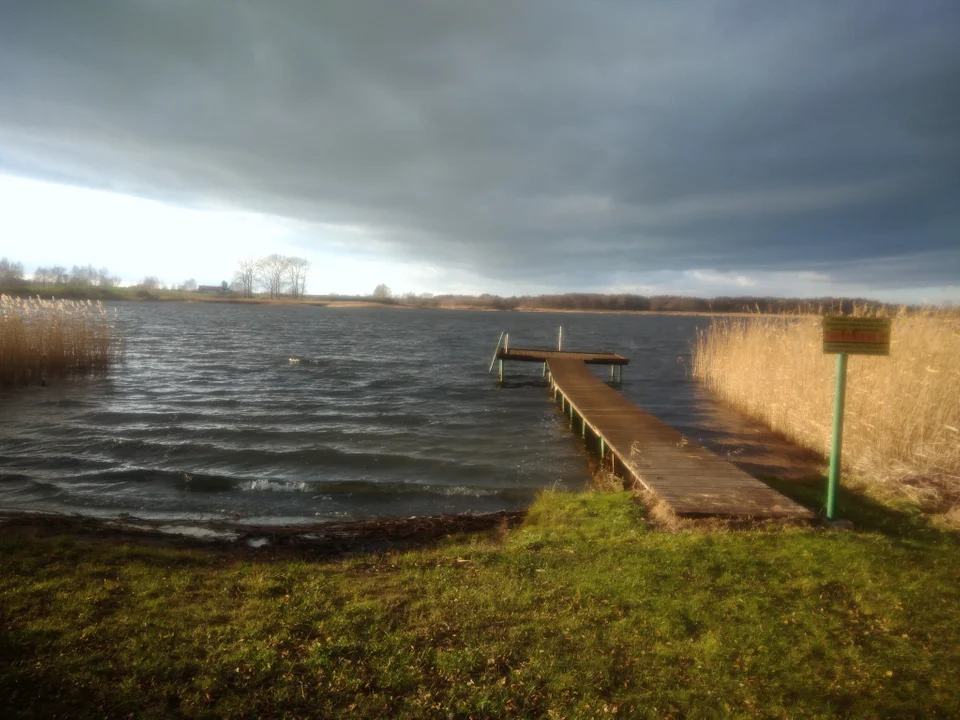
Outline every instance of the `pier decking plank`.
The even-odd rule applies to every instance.
[[[683,436],[680,432],[647,413],[597,377],[587,366],[588,362],[612,364],[611,356],[626,365],[628,359],[609,353],[579,353],[512,350],[501,355],[503,359],[547,362],[555,389],[573,409],[577,417],[575,428],[583,421],[614,455],[619,465],[668,503],[679,516],[707,516],[810,518],[813,514],[807,509],[752,477],[729,462]],[[514,355],[540,353],[536,358]]]

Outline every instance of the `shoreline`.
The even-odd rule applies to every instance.
[[[428,546],[451,536],[512,529],[521,524],[527,514],[526,510],[402,517],[385,517],[373,519],[302,524],[270,525],[250,525],[223,521],[151,520],[134,517],[100,518],[75,514],[68,515],[55,512],[0,510],[0,538],[11,539],[28,535],[34,538],[65,536],[81,537],[114,545],[130,543],[166,547],[189,547],[210,550],[229,555],[264,555],[290,551],[299,556],[332,557],[351,554],[403,550]]]
[[[69,292],[61,293],[4,291],[8,296],[22,298],[40,298],[44,300],[59,300],[86,301],[106,303],[155,303],[170,304],[181,303],[185,305],[200,304],[224,304],[292,307],[320,307],[345,310],[364,309],[463,311],[503,313],[580,314],[726,317],[785,317],[782,313],[762,313],[741,311],[677,310],[565,309],[533,306],[524,306],[513,308],[501,308],[478,305],[422,305],[399,302],[381,302],[373,300],[344,300],[315,297],[301,299],[287,298],[249,298],[206,296],[161,296],[140,297],[130,294],[86,294]],[[790,317],[815,314],[811,313],[790,313]]]
[[[277,545],[260,548],[99,532],[76,520],[0,525],[0,641],[8,663],[0,662],[0,703],[31,717],[437,717],[645,717],[654,702],[669,715],[789,715],[832,716],[840,706],[848,716],[956,717],[960,705],[951,673],[960,628],[953,612],[960,536],[918,524],[905,514],[879,510],[862,496],[850,495],[845,509],[855,528],[784,526],[660,528],[653,513],[631,492],[546,493],[541,494],[518,526],[495,525],[489,534],[455,535],[425,545],[350,555],[313,554]]]
[[[822,307],[822,301],[794,301],[798,304],[805,302],[811,305],[810,311],[778,311],[691,309],[678,310],[664,309],[647,310],[598,308],[594,309],[558,308],[527,305],[512,307],[501,307],[485,304],[463,304],[447,299],[437,299],[434,304],[408,303],[399,298],[383,301],[360,297],[346,298],[318,295],[301,298],[285,297],[276,298],[260,297],[247,298],[228,295],[212,295],[174,291],[141,291],[125,288],[86,292],[81,289],[64,287],[57,291],[36,288],[0,290],[0,294],[5,294],[11,297],[85,301],[108,303],[130,302],[139,303],[173,303],[194,304],[198,303],[255,305],[322,307],[337,309],[362,309],[379,308],[401,310],[419,309],[424,310],[574,314],[697,316],[713,317],[795,317],[821,314],[812,310],[813,302]],[[704,299],[692,298],[707,303]]]

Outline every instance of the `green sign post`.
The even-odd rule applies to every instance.
[[[888,356],[890,351],[891,323],[890,318],[873,318],[825,316],[823,320],[823,353],[837,355],[831,449],[826,504],[826,515],[829,520],[835,519],[836,495],[841,473],[842,442],[844,418],[847,368],[847,359],[849,354]]]
[[[832,434],[828,485],[826,503],[826,513],[828,519],[834,519],[836,494],[841,470],[841,457],[846,385],[847,361],[848,355],[844,353],[838,353],[836,359],[836,370]]]

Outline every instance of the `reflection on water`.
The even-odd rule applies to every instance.
[[[260,523],[515,509],[526,505],[540,487],[582,487],[589,471],[583,447],[549,399],[538,363],[506,364],[506,382],[501,388],[486,371],[500,330],[509,330],[512,346],[554,346],[558,325],[564,325],[564,349],[608,350],[629,356],[621,391],[651,412],[694,437],[710,431],[714,406],[688,377],[688,352],[696,330],[710,320],[692,317],[421,311],[195,304],[130,304],[120,305],[121,323],[127,338],[127,360],[105,378],[69,381],[0,395],[0,506],[159,518],[223,518]]]

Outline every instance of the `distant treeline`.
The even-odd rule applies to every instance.
[[[380,283],[370,295],[352,296],[334,294],[309,296],[311,300],[332,300],[373,301],[384,304],[431,308],[472,308],[496,310],[547,310],[566,311],[732,313],[799,313],[852,312],[854,308],[870,310],[901,307],[863,298],[818,298],[812,299],[757,297],[719,297],[710,299],[671,295],[646,296],[633,294],[570,293],[532,296],[461,295],[405,294],[395,296],[387,285]],[[15,294],[52,290],[58,297],[102,299],[179,299],[185,292],[215,294],[221,299],[258,297],[258,290],[270,298],[305,298],[306,273],[310,265],[305,259],[273,255],[258,261],[243,262],[232,286],[225,282],[213,287],[199,286],[192,278],[176,288],[169,288],[154,277],[148,277],[134,287],[117,288],[118,279],[111,276],[107,269],[75,266],[69,271],[62,267],[38,268],[30,282],[25,278],[23,265],[0,257],[0,290]]]
[[[851,312],[854,307],[874,309],[885,307],[899,307],[871,300],[858,298],[819,298],[813,299],[738,297],[720,297],[710,299],[668,295],[646,296],[629,294],[569,293],[551,295],[503,297],[486,294],[476,296],[454,295],[406,295],[391,301],[421,307],[470,307],[501,310],[523,310],[534,309],[568,311],[621,311],[731,313],[747,312],[754,313],[794,313]]]

